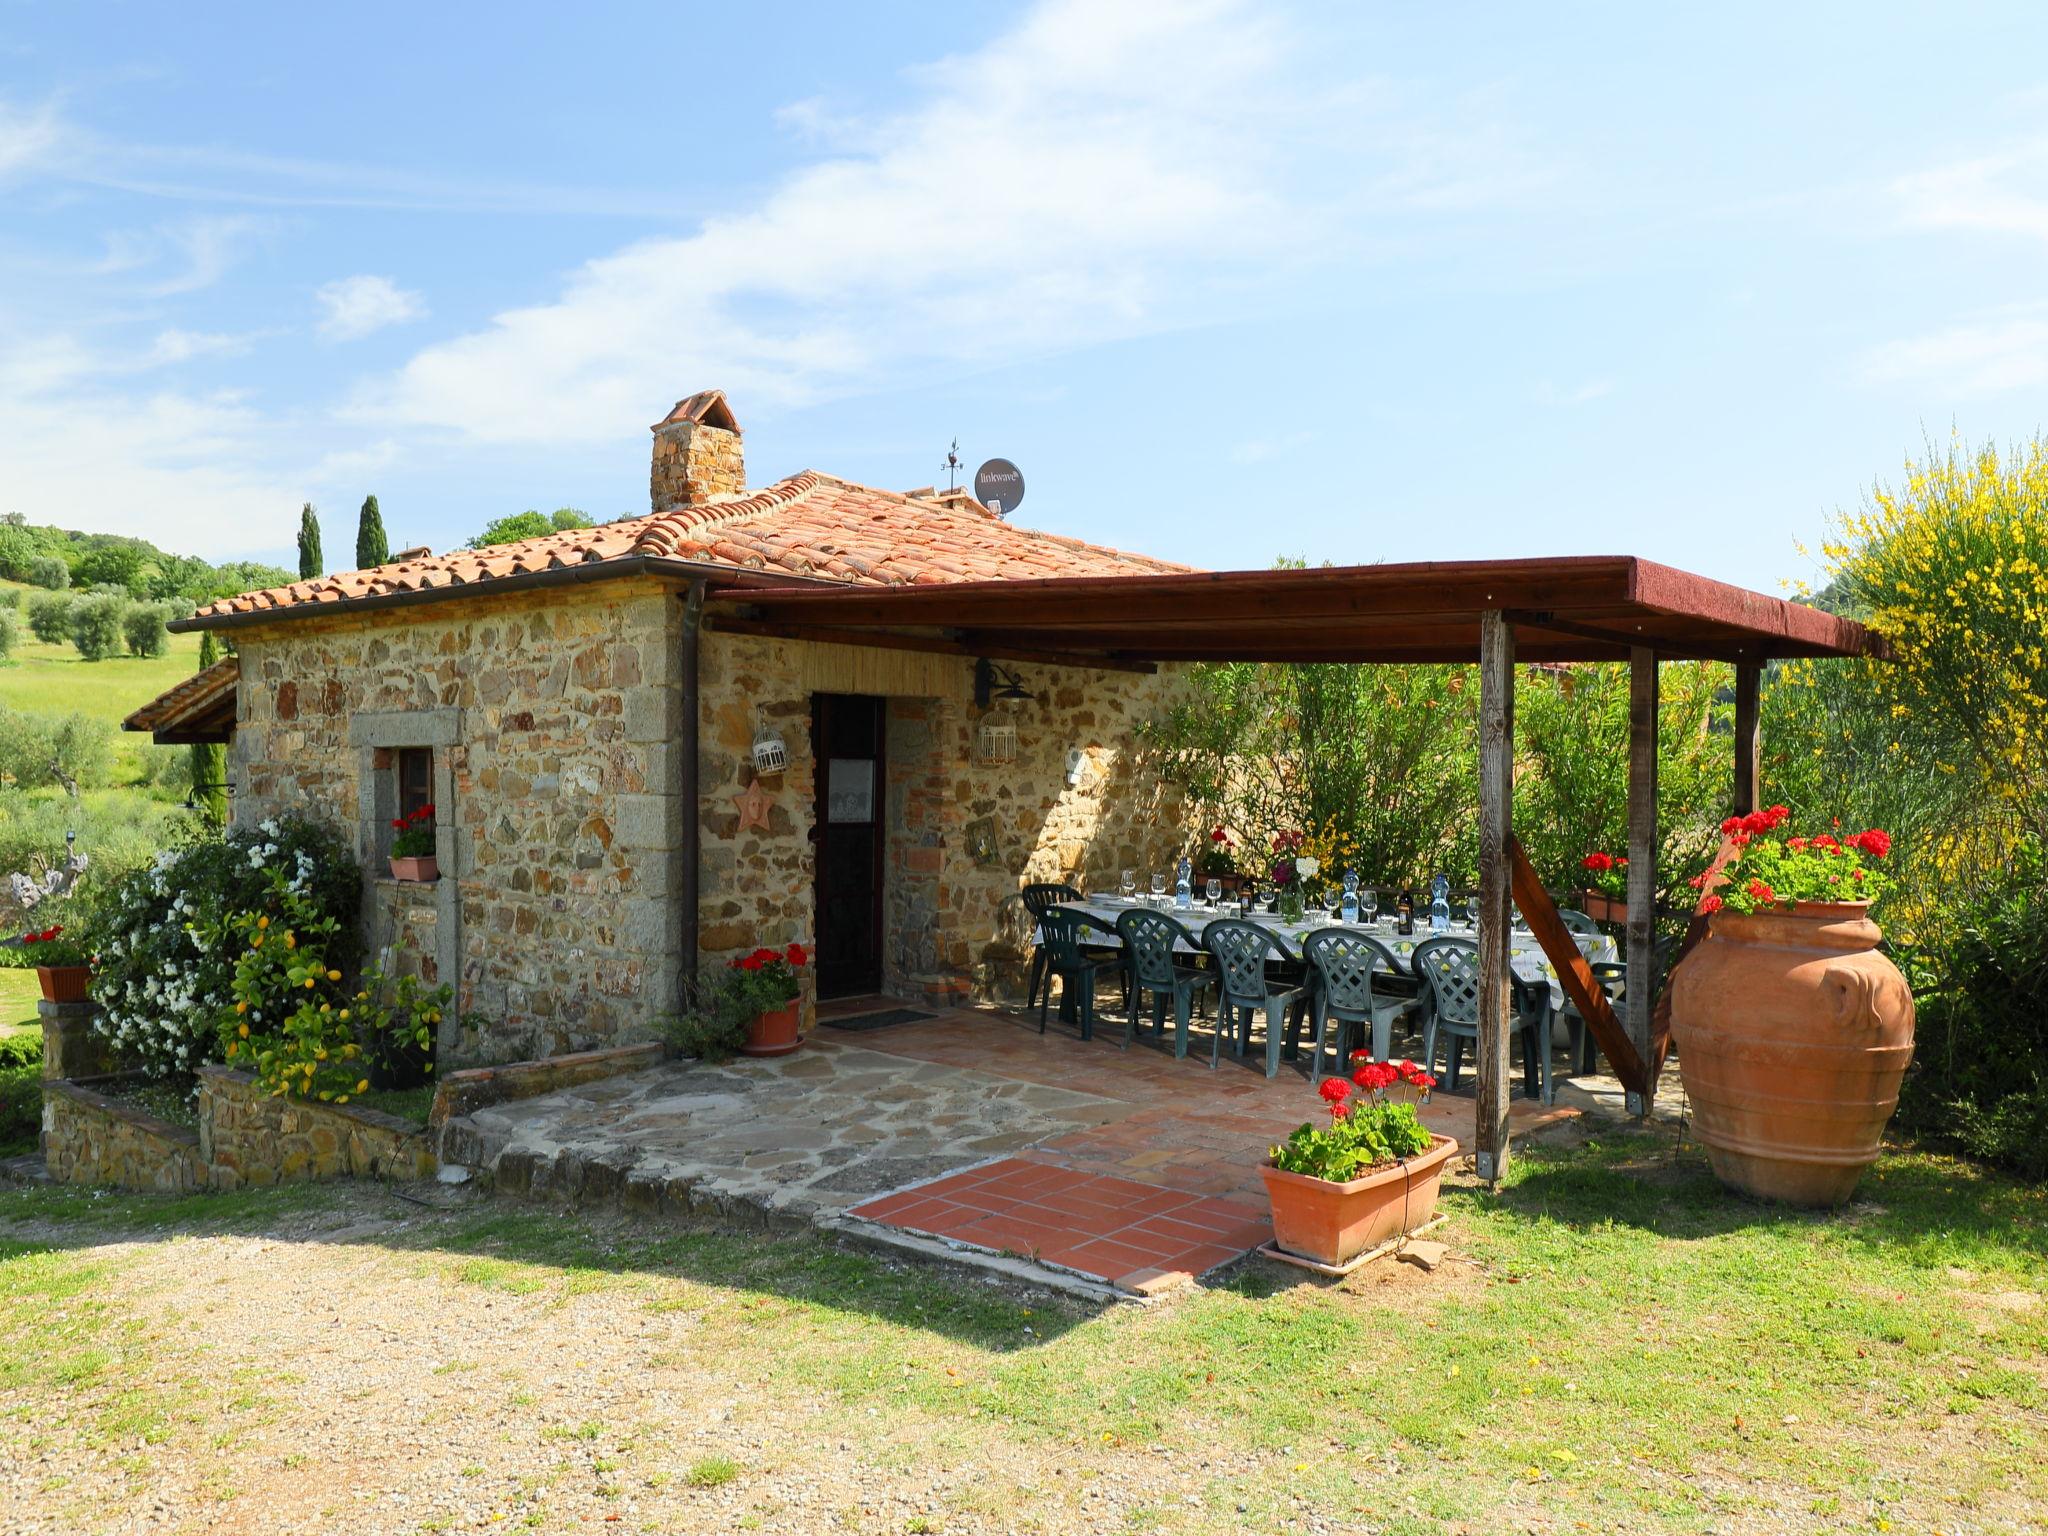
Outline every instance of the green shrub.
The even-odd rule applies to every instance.
[[[24,593],[19,587],[0,587],[0,608],[20,612],[23,603]]]
[[[0,606],[0,660],[12,656],[19,638],[19,626],[14,612],[5,606]]]
[[[0,1068],[0,1156],[13,1156],[34,1151],[39,1143],[42,1109],[41,1066],[39,1061],[34,1064]]]
[[[69,565],[60,557],[52,555],[36,556],[30,563],[26,578],[34,585],[55,591],[63,590],[71,585],[71,573]]]
[[[82,715],[51,716],[11,711],[0,705],[0,782],[22,790],[53,785],[102,788],[112,780],[114,727],[107,722]]]
[[[43,1057],[43,1039],[39,1030],[29,1029],[0,1034],[0,1071],[28,1065],[40,1067]]]
[[[122,632],[129,655],[140,657],[155,657],[164,655],[168,651],[169,640],[164,609],[156,603],[134,605],[122,618]]]
[[[229,915],[258,909],[270,896],[274,871],[299,891],[319,914],[338,924],[326,951],[333,967],[353,975],[359,962],[360,873],[347,839],[324,825],[286,816],[238,829],[223,839],[204,837],[163,853],[115,883],[96,904],[88,935],[99,956],[91,986],[111,1040],[153,1076],[172,1076],[218,1056],[217,1029],[233,1005],[237,943],[219,930]]]
[[[88,661],[106,660],[118,654],[122,646],[125,617],[129,606],[125,599],[110,593],[102,593],[77,604],[72,616],[71,639],[78,652]]]
[[[1977,1159],[2010,1168],[2033,1180],[2048,1178],[2048,891],[2043,890],[2044,862],[2039,849],[2026,849],[2014,860],[2015,892],[1992,900],[1963,920],[1960,937],[1944,958],[1939,982],[1919,995],[1915,1058],[1901,1091],[1899,1122],[1925,1139],[1952,1146]]]
[[[52,645],[64,643],[70,637],[74,599],[60,593],[37,594],[29,599],[26,611],[29,628],[39,641]]]

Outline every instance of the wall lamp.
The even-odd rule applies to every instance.
[[[985,709],[994,704],[1014,712],[1036,696],[1023,689],[1016,674],[986,658],[980,658],[974,664],[974,703],[979,708]]]

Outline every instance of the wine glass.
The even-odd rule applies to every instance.
[[[1212,876],[1205,881],[1205,892],[1210,909],[1214,910],[1217,906],[1222,892],[1222,883],[1220,877]]]
[[[1478,893],[1474,892],[1467,895],[1466,903],[1469,925],[1476,931],[1478,926],[1481,908],[1481,901]]]
[[[1367,926],[1372,925],[1376,920],[1379,908],[1379,896],[1376,888],[1366,888],[1361,893],[1361,906]]]
[[[1163,900],[1166,889],[1166,878],[1164,874],[1156,872],[1150,876],[1150,890],[1155,903]]]
[[[1122,897],[1128,902],[1133,899],[1137,888],[1136,873],[1134,869],[1124,867],[1120,874],[1120,889]]]

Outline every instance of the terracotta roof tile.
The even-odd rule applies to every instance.
[[[200,619],[327,604],[387,593],[468,587],[526,573],[646,555],[754,571],[772,569],[857,584],[886,586],[1043,577],[1185,572],[1191,568],[1030,529],[998,519],[965,496],[910,495],[866,487],[808,470],[760,490],[585,529],[570,530],[494,547],[423,557],[224,599],[200,610]],[[676,407],[680,413],[700,400],[694,396]]]

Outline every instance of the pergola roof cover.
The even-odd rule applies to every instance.
[[[1620,660],[1640,645],[1664,657],[1754,662],[1780,657],[1884,655],[1882,640],[1851,620],[1637,558],[1593,556],[947,583],[885,590],[812,586],[713,592],[711,611],[748,627],[852,644],[927,641],[963,650],[1024,648],[1081,661],[1233,660],[1463,663],[1478,659],[1480,614],[1503,610],[1517,629],[1517,656],[1524,661]]]

